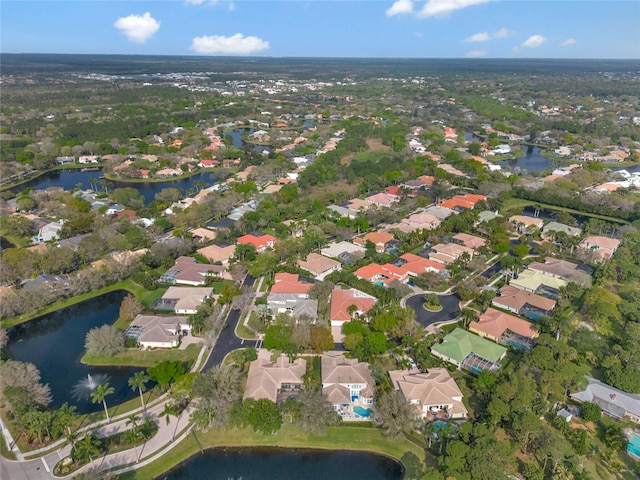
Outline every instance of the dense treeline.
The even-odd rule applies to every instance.
[[[634,221],[640,219],[640,209],[638,205],[631,211],[626,211],[612,206],[592,204],[584,202],[582,198],[578,195],[570,196],[559,194],[557,190],[552,190],[547,188],[543,188],[536,190],[531,190],[520,187],[515,187],[512,191],[514,197],[556,206],[569,208],[590,213],[608,216],[628,221]]]

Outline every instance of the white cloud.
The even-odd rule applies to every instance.
[[[541,35],[532,35],[524,42],[522,44],[523,47],[532,48],[538,47],[540,46],[547,41],[546,37],[545,37]]]
[[[513,32],[506,28],[503,28],[493,33],[483,32],[477,33],[468,37],[463,41],[467,42],[484,42],[495,39],[504,38],[512,34]]]
[[[386,12],[386,16],[404,15],[413,13],[413,0],[397,0]]]
[[[512,31],[505,27],[497,31],[493,34],[493,38],[505,38],[509,36],[513,33]]]
[[[133,14],[126,17],[121,17],[114,23],[114,27],[120,30],[130,41],[138,43],[143,43],[154,35],[160,29],[160,22],[154,19],[148,11],[142,15],[137,15]]]
[[[486,51],[488,50],[481,49],[477,49],[479,50],[475,50],[469,51],[466,55],[466,57],[470,58],[474,58],[486,56],[488,52]]]
[[[244,37],[242,34],[238,33],[229,37],[217,35],[197,37],[193,38],[190,49],[198,53],[207,54],[247,55],[261,51],[269,48],[269,42],[263,40],[254,36]]]
[[[418,16],[422,18],[426,18],[434,16],[446,16],[454,11],[466,8],[470,6],[487,3],[493,0],[428,0],[420,11],[419,10]]]
[[[464,42],[483,42],[487,41],[491,39],[491,36],[486,32],[482,32],[472,35],[464,40],[466,41]]]
[[[235,9],[235,5],[233,1],[213,0],[184,0],[186,4],[195,5],[201,5],[205,4],[213,6],[224,4],[228,4],[228,9],[231,11]]]
[[[559,45],[563,47],[573,45],[577,43],[577,40],[573,38],[568,38]]]

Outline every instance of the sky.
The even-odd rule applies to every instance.
[[[594,0],[389,0],[158,0],[154,1],[70,0],[1,0],[0,5],[0,53],[54,53],[290,57],[444,58],[564,58],[640,59],[640,1]]]

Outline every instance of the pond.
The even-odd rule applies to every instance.
[[[245,133],[250,135],[257,131],[256,129],[248,127],[243,127],[226,131],[225,135],[231,136],[233,145],[238,148],[243,149],[247,146],[252,147],[255,151],[261,152],[269,149],[269,146],[260,145],[252,143],[245,143],[242,139],[242,135]]]
[[[181,479],[220,480],[236,479],[249,480],[317,480],[401,480],[404,476],[404,468],[400,463],[387,457],[367,452],[311,450],[306,449],[252,448],[219,448],[205,451],[203,455],[196,455],[170,471],[158,477],[157,480],[177,480]]]
[[[80,182],[83,190],[91,188],[91,183],[99,180],[102,175],[101,170],[83,171],[79,169],[70,169],[68,170],[59,170],[48,172],[21,185],[13,189],[14,193],[18,193],[28,187],[43,190],[50,187],[60,187],[66,190],[74,190]],[[217,179],[213,177],[211,172],[204,172],[187,178],[162,182],[122,182],[109,180],[110,188],[120,188],[131,187],[136,189],[142,194],[146,205],[154,200],[156,194],[166,188],[170,187],[180,189],[184,195],[191,189],[196,190],[195,182],[199,180],[205,183],[204,189],[216,183]]]
[[[107,381],[116,390],[106,398],[107,406],[113,406],[136,397],[139,393],[128,386],[128,379],[137,371],[143,369],[135,367],[99,367],[85,365],[79,362],[84,353],[84,343],[87,332],[93,328],[112,323],[117,319],[121,302],[127,292],[117,291],[91,299],[76,305],[62,309],[9,329],[9,340],[8,349],[15,360],[32,363],[40,370],[42,383],[49,383],[53,397],[52,408],[57,408],[65,402],[78,406],[78,413],[88,413],[102,409],[102,404],[92,404],[88,392],[80,385],[88,380],[88,375],[95,379]],[[153,386],[149,383],[147,387]]]
[[[502,161],[498,163],[504,168],[508,168],[512,170],[518,168],[523,171],[532,172],[538,172],[549,169],[553,166],[554,161],[541,155],[541,148],[528,145],[523,145],[521,146],[525,154],[525,156]]]

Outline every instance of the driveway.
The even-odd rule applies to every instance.
[[[411,297],[406,300],[406,306],[412,308],[416,313],[416,319],[422,326],[426,327],[435,323],[454,319],[460,309],[460,299],[456,294],[448,295],[438,295],[442,308],[442,310],[438,312],[431,312],[425,309],[423,306],[425,302],[424,298],[424,294],[419,294]]]

